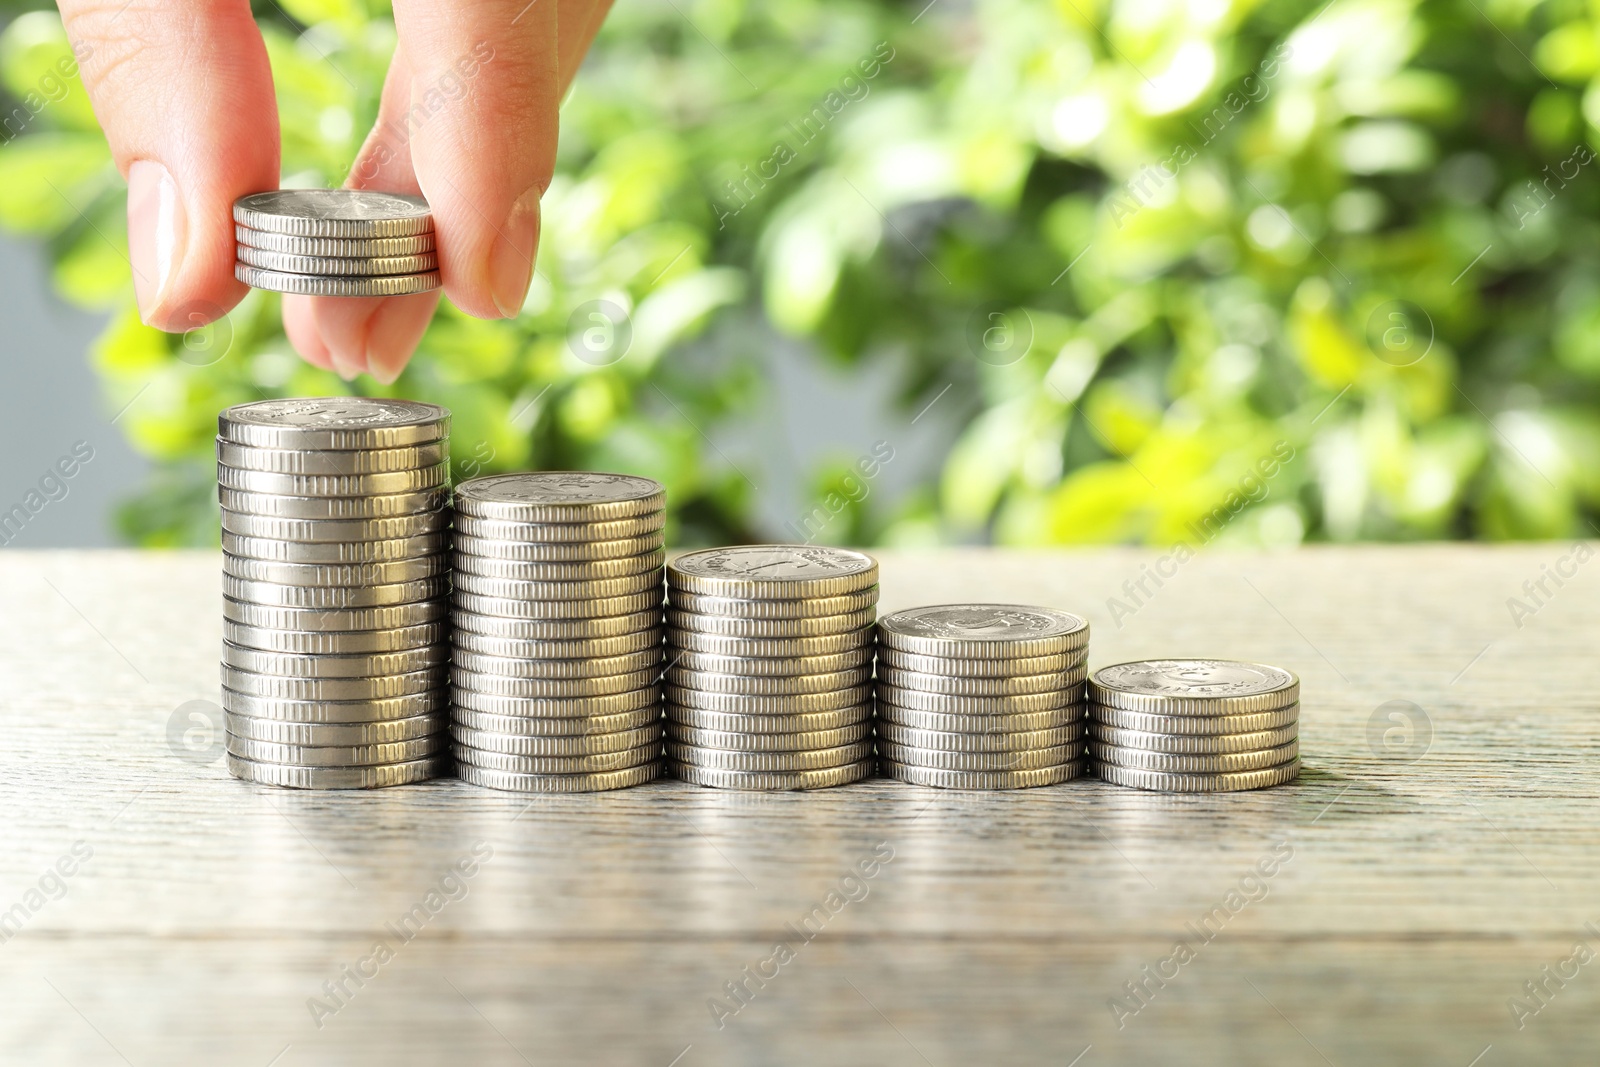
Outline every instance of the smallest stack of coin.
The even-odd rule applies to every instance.
[[[1215,792],[1250,790],[1283,784],[1295,778],[1300,768],[1298,744],[1299,680],[1292,672],[1266,665],[1224,660],[1196,659],[1137,661],[1099,669],[1090,681],[1090,760],[1096,776],[1114,784],[1165,792]]]
[[[422,197],[363,190],[331,189],[289,189],[252,194],[238,199],[233,207],[237,243],[235,277],[255,288],[301,295],[352,297],[405,295],[437,289],[441,285],[431,212]]]
[[[1002,604],[957,604],[920,607],[894,613],[879,620],[877,636],[877,747],[882,774],[905,782],[955,789],[1011,789],[1058,784],[1084,774],[1084,682],[1089,632],[1087,620],[1056,609]]]

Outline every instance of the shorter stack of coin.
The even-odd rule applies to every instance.
[[[946,788],[979,790],[1024,788],[1057,784],[1084,774],[1084,689],[1089,628],[1085,619],[1056,609],[1002,604],[956,604],[914,608],[884,617],[877,628],[877,747],[882,774],[907,782]]]
[[[638,785],[657,777],[661,768],[660,694],[664,491],[659,482],[635,476],[584,472],[544,472],[488,476],[457,487],[451,729],[458,774],[467,782],[492,788],[531,792],[587,792]]]
[[[255,288],[295,294],[348,297],[400,295],[434,290],[441,285],[431,212],[422,197],[363,190],[281,190],[248,195],[234,202],[233,215],[236,225],[236,278]]]
[[[1143,789],[1173,792],[1211,792],[1247,790],[1279,785],[1295,779],[1300,769],[1298,743],[1299,679],[1291,672],[1267,665],[1208,659],[1204,660],[1157,660],[1126,663],[1097,670],[1090,682],[1090,760],[1097,776],[1111,783]]]
[[[229,408],[220,415],[217,447],[224,558],[224,636],[222,674],[229,771],[244,780],[297,788],[366,788],[420,781],[448,770],[446,704],[448,549],[448,411],[430,404],[348,397],[266,401]]]
[[[702,786],[759,790],[822,789],[857,781],[872,774],[871,710],[872,630],[878,596],[878,564],[860,552],[813,546],[759,545],[708,550],[680,555],[668,565],[666,708],[669,766],[677,777]]]

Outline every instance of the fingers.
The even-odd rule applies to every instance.
[[[276,104],[266,52],[246,0],[60,0],[65,26],[80,56],[81,75],[118,166],[129,182],[128,211],[129,251],[136,297],[143,321],[163,329],[184,330],[221,315],[244,295],[245,286],[234,279],[235,245],[231,215],[233,201],[240,195],[278,187],[279,143]]]

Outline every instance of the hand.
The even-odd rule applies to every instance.
[[[607,0],[393,0],[398,43],[384,84],[378,117],[344,185],[424,195],[432,207],[444,290],[462,310],[484,319],[517,315],[531,280],[540,222],[539,201],[553,174],[559,102],[610,5]],[[232,203],[238,196],[279,187],[281,145],[268,56],[246,0],[59,0],[72,42],[89,46],[80,72],[120,170],[128,181],[129,250],[141,318],[160,329],[187,330],[219,316],[242,299],[247,287],[234,279],[235,243]],[[388,384],[404,369],[438,303],[438,292],[387,298],[283,297],[285,329],[306,360],[351,380],[363,371]]]

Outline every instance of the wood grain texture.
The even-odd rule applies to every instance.
[[[185,701],[216,698],[219,562],[212,553],[0,553],[0,826],[0,920],[16,903],[43,902],[0,947],[0,1062],[23,1064],[511,1064],[1167,1064],[1568,1064],[1593,1061],[1600,958],[1579,968],[1519,1030],[1506,1002],[1569,956],[1590,921],[1600,930],[1600,686],[1600,563],[1588,563],[1518,628],[1506,603],[1569,547],[1318,548],[1282,554],[1202,553],[1117,626],[1106,603],[1156,555],[1137,551],[884,553],[882,610],[962,599],[1046,603],[1089,616],[1092,665],[1166,654],[1264,659],[1302,674],[1302,780],[1276,791],[1208,797],[1152,795],[1091,782],[1007,794],[949,793],[883,781],[813,794],[728,794],[667,783],[612,794],[528,799],[446,782],[372,793],[304,794],[239,784],[215,760],[169,743],[169,719]],[[1434,735],[1420,759],[1372,745],[1369,721],[1393,699],[1424,708]],[[1194,955],[1120,1021],[1107,1004],[1182,939]],[[717,1028],[708,1002],[771,956],[780,937],[790,958]],[[323,990],[382,941],[393,955],[340,1004]],[[442,905],[409,942],[388,929],[443,884]],[[48,870],[78,842],[93,853],[60,888]],[[475,848],[489,854],[469,880],[446,877]],[[875,850],[894,854],[869,880],[849,877]],[[1270,878],[1250,878],[1273,849],[1293,851]],[[805,942],[788,928],[810,914],[822,932]],[[1230,891],[1258,898],[1216,918]],[[340,1008],[315,1024],[309,997]],[[1210,915],[1218,933],[1203,942],[1191,930]]]

